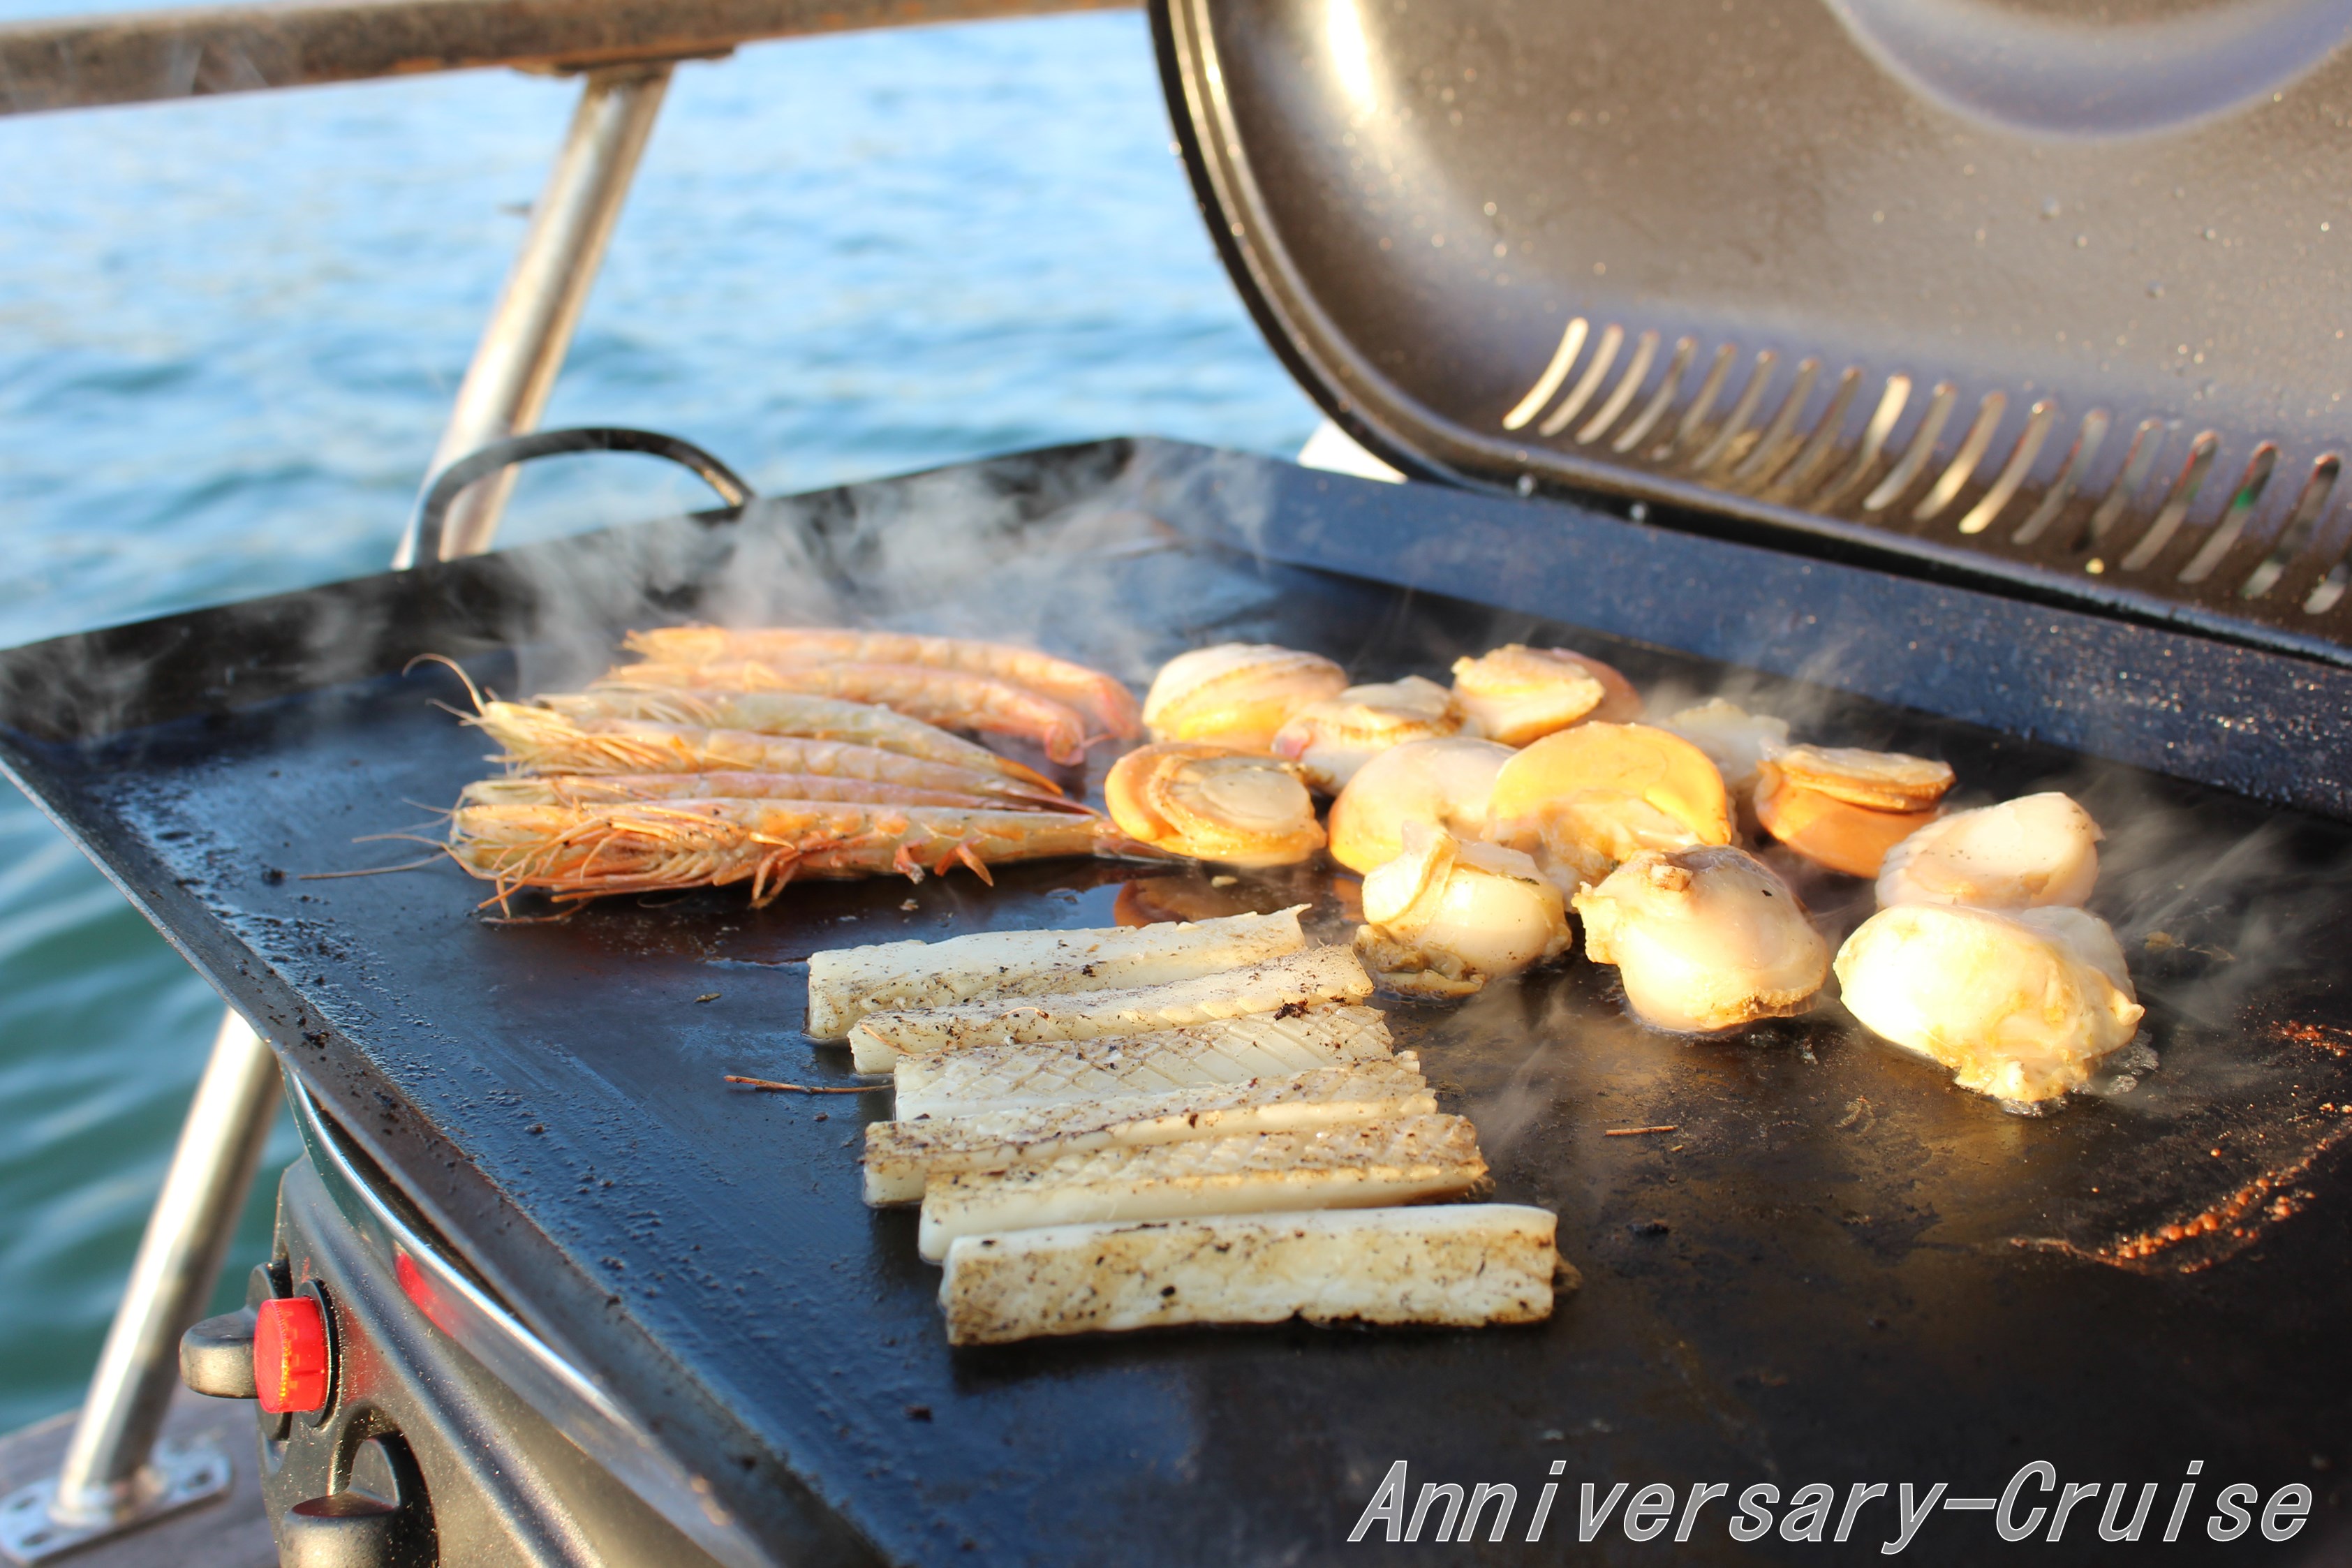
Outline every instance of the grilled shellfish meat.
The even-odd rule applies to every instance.
[[[1643,705],[1633,687],[1620,672],[1601,660],[1565,649],[1537,649],[1512,643],[1475,658],[1462,658],[1453,666],[1454,700],[1463,713],[1465,732],[1517,747],[1583,721],[1627,722],[1641,717]]]
[[[1367,873],[1403,853],[1403,827],[1415,823],[1472,839],[1485,834],[1496,777],[1515,754],[1510,748],[1491,741],[1458,736],[1405,742],[1371,757],[1340,792],[1328,813],[1332,858],[1352,870]]]
[[[1715,1032],[1805,1010],[1830,973],[1830,950],[1791,890],[1763,863],[1736,847],[1705,847],[1668,853],[1651,850],[1636,853],[1597,885],[1579,889],[1572,902],[1584,928],[1587,955],[1596,963],[1615,965],[1633,1012],[1658,1028],[1681,1032]]]
[[[1491,801],[1487,838],[1529,854],[1566,890],[1598,881],[1643,848],[1670,850],[1730,843],[1733,836],[1728,797],[1714,763],[1692,742],[1654,726],[1591,721],[1547,737],[1514,755],[1497,773]]]
[[[1290,766],[1268,755],[1198,742],[1166,742],[1142,747],[1120,758],[1105,779],[1104,792],[1112,817],[1129,837],[1169,853],[1248,868],[1293,864],[1313,855],[1326,842],[1309,792]]]
[[[1152,740],[1161,742],[1198,742],[1261,752],[1270,751],[1274,737],[1293,714],[1309,703],[1337,697],[1349,683],[1339,665],[1320,656],[1268,645],[1234,644],[1202,647],[1175,657],[1160,668],[1146,697],[1142,717]]]
[[[2086,1084],[2101,1061],[2131,1040],[2143,1016],[2113,931],[2099,919],[2069,905],[2001,911],[1915,902],[1884,909],[1849,936],[1834,963],[1845,1005],[1865,1026],[1888,1041],[1950,1068],[1960,1086],[2012,1104],[2030,1105],[2054,1100]]]
[[[1349,687],[1335,698],[1310,703],[1295,712],[1273,739],[1274,752],[1297,763],[1308,784],[1325,795],[1337,795],[1375,754],[1408,742],[1450,736],[1462,725],[1448,690],[1421,677],[1407,677],[1398,682]]]
[[[1354,939],[1357,952],[1382,984],[1405,995],[1454,999],[1474,994],[1487,982],[1560,955],[1571,943],[1562,895],[1527,855],[1496,846],[1468,841],[1415,823],[1405,826],[1404,853],[1365,876],[1362,899],[1366,921]]]
[[[2100,827],[2079,804],[2062,793],[2046,792],[1946,816],[1911,834],[1888,851],[1875,889],[1880,904],[1937,903],[1999,909],[2084,904],[2098,878]]]

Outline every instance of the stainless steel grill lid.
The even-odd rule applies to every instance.
[[[2352,484],[2339,483],[2352,386],[2352,8],[2337,0],[2123,0],[2091,13],[2051,0],[1154,0],[1154,19],[1181,141],[1224,257],[1262,324],[1311,393],[1362,441],[1410,471],[1480,484],[1601,488],[1807,538],[2343,662],[2352,660]]]

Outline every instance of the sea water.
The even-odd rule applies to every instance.
[[[789,40],[679,68],[545,422],[644,425],[707,445],[771,493],[1037,445],[1132,431],[1271,452],[1296,451],[1316,416],[1255,331],[1216,259],[1175,158],[1147,32],[1139,16],[1114,14]],[[0,121],[0,646],[377,571],[386,563],[578,89],[563,80],[481,72]],[[47,823],[11,791],[0,804],[0,1431],[70,1405],[79,1398],[219,1015],[217,998]],[[694,480],[638,458],[541,463],[522,479],[501,540],[520,542],[707,504]],[[281,1122],[218,1292],[226,1307],[267,1248],[276,1172],[295,1152]],[[0,0],[0,21],[89,6]]]

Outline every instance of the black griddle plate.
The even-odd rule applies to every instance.
[[[1331,1562],[1392,1460],[1421,1481],[1512,1482],[1521,1500],[1503,1560],[1567,1556],[1581,1482],[1731,1483],[1911,1482],[1986,1496],[2037,1458],[2076,1481],[2175,1482],[2199,1458],[2207,1482],[2313,1483],[2316,1517],[2293,1543],[2205,1542],[2203,1499],[2170,1557],[2299,1562],[2338,1531],[2352,1197],[2326,1148],[2352,1121],[2352,1012],[2340,984],[2346,827],[2020,738],[2025,730],[2340,808],[2347,673],[1539,505],[1375,485],[1162,444],[1105,443],[772,506],[748,520],[688,519],[38,646],[0,658],[8,767],[229,996],[520,1316],[592,1370],[783,1560],[849,1526],[887,1560],[1134,1563]],[[1814,737],[1948,756],[1973,799],[2063,783],[2110,826],[2110,858],[2096,903],[2127,942],[2161,1066],[2044,1119],[2011,1116],[1827,1013],[1726,1042],[1662,1037],[1624,1021],[1606,972],[1580,963],[1451,1007],[1394,1007],[1399,1043],[1420,1047],[1444,1104],[1477,1120],[1502,1199],[1552,1206],[1585,1286],[1543,1327],[1487,1331],[1197,1331],[950,1353],[908,1213],[872,1214],[858,1202],[858,1129],[885,1101],[763,1096],[724,1088],[724,1072],[846,1082],[846,1053],[800,1037],[806,954],[853,942],[1317,901],[1324,930],[1343,931],[1328,870],[1242,878],[1079,861],[928,881],[800,886],[761,912],[733,891],[612,903],[561,923],[491,926],[473,911],[481,889],[448,867],[346,880],[305,877],[407,858],[413,846],[353,839],[415,826],[482,771],[483,739],[428,703],[458,696],[446,671],[394,672],[415,651],[452,652],[500,691],[533,690],[594,668],[622,626],[699,615],[834,616],[1027,637],[1141,680],[1167,655],[1211,639],[1270,639],[1331,653],[1368,678],[1428,673],[1497,640],[1554,637],[1620,662],[1643,685],[1755,691]],[[1867,1557],[1895,1533],[1885,1498],[1865,1506],[1849,1547],[1732,1543],[1716,1503],[1685,1544],[1595,1542],[1596,1560]],[[1907,1560],[1980,1563],[2000,1548],[1986,1513],[1948,1512],[1925,1526]],[[2116,1263],[2091,1256],[2236,1195],[2217,1230]],[[1808,877],[1806,895],[1841,932],[1868,910],[1860,884]],[[1540,1547],[1516,1543],[1554,1462],[1565,1485]],[[1853,689],[2000,725],[2012,734],[1851,696]],[[2099,1551],[2087,1514],[2050,1560]]]

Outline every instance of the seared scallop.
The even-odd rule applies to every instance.
[[[1653,726],[1591,721],[1546,737],[1511,757],[1496,776],[1486,837],[1529,854],[1566,890],[1598,881],[1638,851],[1728,844],[1733,837],[1727,795],[1715,764],[1691,742]]]
[[[1462,725],[1447,689],[1421,677],[1408,677],[1396,682],[1349,687],[1333,698],[1310,703],[1295,712],[1273,739],[1273,752],[1297,763],[1308,784],[1326,795],[1337,795],[1375,754],[1408,742],[1452,736]]]
[[[1403,853],[1403,825],[1417,822],[1466,838],[1481,837],[1487,821],[1491,795],[1498,771],[1516,755],[1510,748],[1493,742],[1458,736],[1405,742],[1374,755],[1350,779],[1334,802],[1328,817],[1332,858],[1354,871],[1367,872]]]
[[[1166,743],[1143,747],[1122,757],[1105,779],[1105,796],[1114,821],[1130,837],[1170,853],[1244,868],[1293,864],[1312,855],[1325,843],[1308,790],[1289,768],[1270,756],[1202,744]]]
[[[1952,1069],[1959,1086],[2018,1105],[2049,1101],[2085,1084],[2101,1061],[2131,1040],[2142,1017],[2119,946],[2106,924],[2077,908],[2055,906],[2007,912],[1935,904],[1901,904],[1882,910],[1849,936],[1834,963],[1847,1008],[1876,1035]]]
[[[1595,886],[1580,889],[1572,903],[1583,924],[1587,954],[1596,963],[1616,965],[1632,1007],[1643,1019],[1664,1030],[1713,1032],[1805,1010],[1829,974],[1830,950],[1790,889],[1764,864],[1735,847],[1706,847],[1671,852],[1639,851]]]
[[[1403,826],[1404,853],[1366,875],[1361,891],[1365,922],[1355,939],[1356,952],[1381,984],[1406,994],[1439,997],[1467,996],[1490,979],[1510,974],[1565,952],[1571,941],[1561,894],[1527,855],[1460,838],[1416,822]]]
[[[1143,719],[1153,741],[1196,742],[1258,752],[1269,751],[1275,735],[1294,713],[1309,703],[1337,696],[1349,683],[1339,666],[1326,658],[1275,646],[1233,643],[1195,649],[1170,660],[1156,676],[1144,704]]]
[[[2078,803],[2062,793],[2045,792],[1947,816],[1910,835],[1888,852],[1877,882],[1877,899],[1883,906],[1910,903],[1961,904],[1998,910],[2084,903],[2098,878],[2099,826]]]
[[[1535,649],[1513,643],[1475,658],[1459,658],[1454,667],[1455,700],[1464,713],[1465,732],[1518,747],[1586,720],[1623,723],[1640,717],[1643,707],[1637,692],[1620,672],[1600,660],[1565,649]]]

